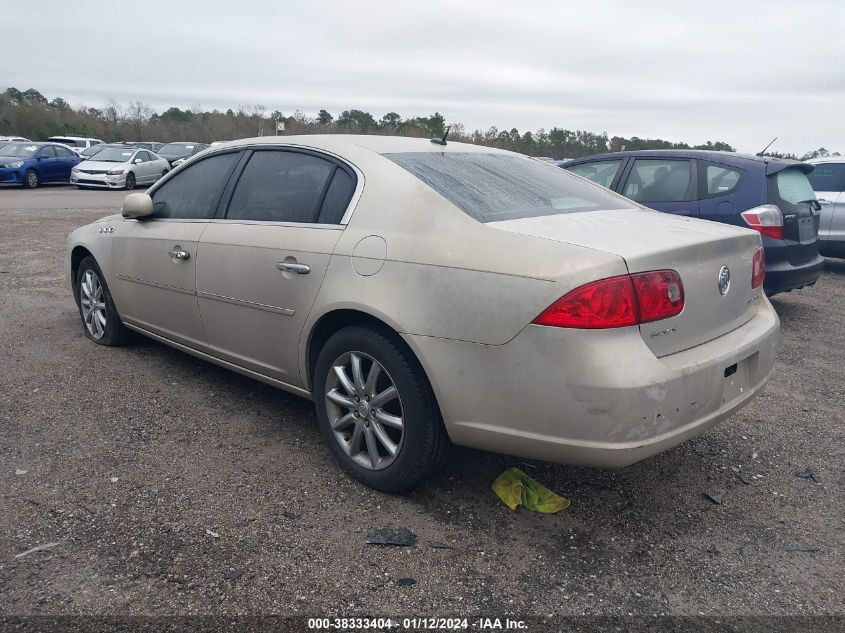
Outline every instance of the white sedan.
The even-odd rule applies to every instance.
[[[82,188],[134,189],[136,185],[151,185],[171,170],[169,162],[151,151],[130,147],[115,147],[111,146],[101,150],[89,159],[85,160],[74,167],[71,172],[70,183]]]
[[[98,345],[121,345],[133,331],[314,401],[323,436],[341,466],[356,479],[381,490],[407,489],[435,471],[447,456],[448,442],[536,459],[608,467],[628,465],[701,434],[761,392],[774,367],[779,320],[763,292],[764,266],[760,234],[748,229],[652,211],[558,167],[508,152],[475,145],[399,137],[314,135],[237,140],[205,151],[145,192],[128,195],[120,212],[77,229],[69,236],[66,265],[85,336]]]

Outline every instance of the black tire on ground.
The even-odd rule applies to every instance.
[[[133,190],[136,184],[136,180],[134,174],[130,172],[126,174],[125,185],[125,190]]]
[[[75,280],[74,293],[82,322],[83,330],[87,338],[100,345],[109,346],[122,346],[130,342],[133,333],[125,328],[117,311],[104,277],[95,259],[91,256],[87,256],[80,263]],[[92,272],[97,278],[102,287],[102,300],[105,305],[106,322],[103,335],[100,339],[93,335],[86,324],[82,303],[83,292],[82,285],[87,271]]]
[[[23,187],[29,189],[34,189],[38,187],[40,183],[40,179],[37,173],[32,169],[28,169],[24,175],[23,183]]]
[[[314,397],[318,419],[324,439],[333,455],[340,465],[351,477],[372,488],[387,492],[395,492],[412,488],[438,471],[445,460],[450,444],[432,388],[419,362],[400,337],[391,331],[359,326],[350,326],[334,334],[326,343],[319,354],[314,373]],[[329,375],[336,360],[348,352],[361,352],[378,361],[392,380],[399,394],[404,422],[403,438],[397,455],[391,464],[380,470],[373,470],[363,467],[348,456],[335,436],[331,426],[325,394]]]

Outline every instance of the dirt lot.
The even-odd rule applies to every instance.
[[[571,508],[551,517],[506,509],[490,491],[490,482],[515,459],[456,448],[447,473],[410,494],[385,496],[343,477],[321,444],[311,404],[148,340],[123,349],[105,349],[87,341],[65,280],[63,258],[65,235],[73,228],[117,209],[123,193],[48,187],[34,192],[0,188],[0,614],[146,614],[245,613],[394,615],[699,614],[844,614],[842,574],[845,569],[845,418],[842,407],[845,396],[845,261],[830,260],[818,286],[774,299],[784,327],[775,376],[764,395],[714,431],[653,459],[617,472],[534,463],[521,466],[540,481],[572,500]],[[369,529],[406,526],[420,537],[415,547],[380,548],[363,543]],[[704,497],[715,490],[726,494],[721,506]],[[820,481],[795,476],[810,467]],[[49,548],[17,557],[31,547],[53,543]],[[447,542],[449,549],[431,548],[431,541]]]

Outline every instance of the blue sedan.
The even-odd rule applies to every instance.
[[[70,149],[62,145],[54,143],[27,143],[11,143],[0,146],[0,183],[7,184],[20,184],[26,188],[33,189],[46,182],[69,182],[72,168],[82,160],[77,154]]]

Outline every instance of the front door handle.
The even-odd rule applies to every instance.
[[[169,257],[181,260],[186,260],[190,258],[190,253],[184,250],[178,245],[172,248],[169,252]]]
[[[310,267],[306,264],[294,262],[283,261],[276,263],[276,267],[280,270],[286,272],[290,272],[298,274],[308,274],[310,271]]]

